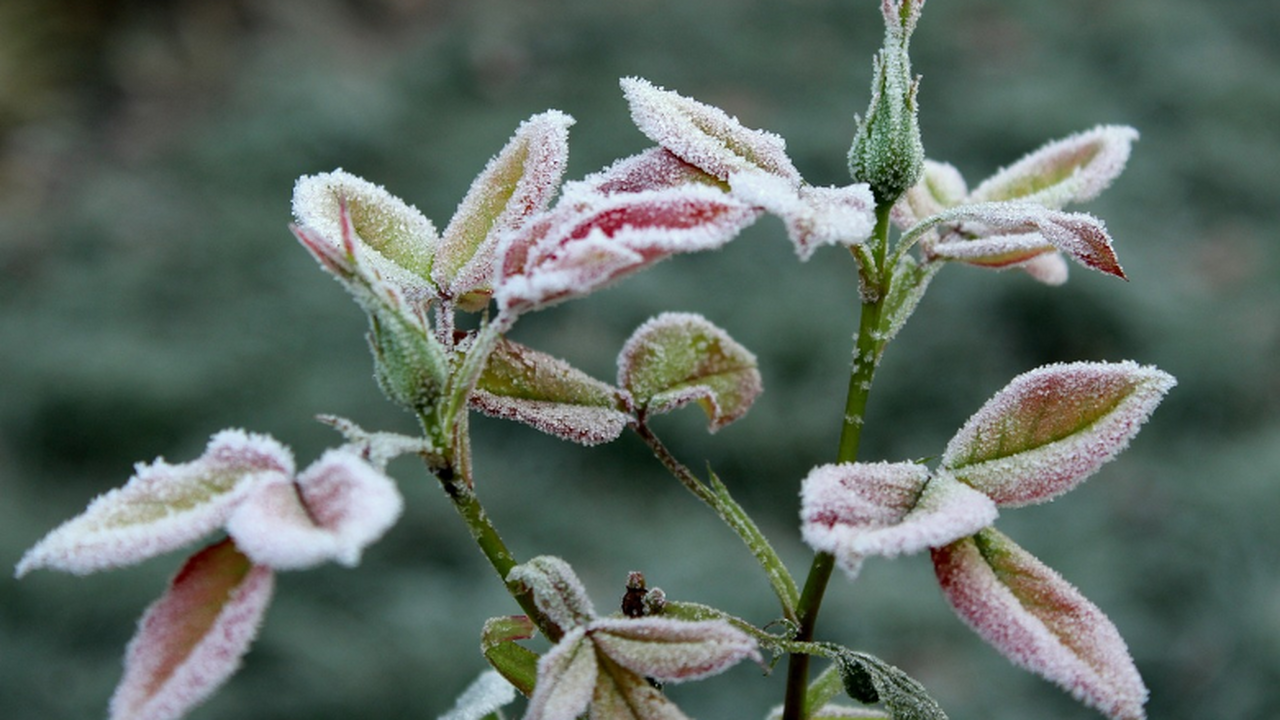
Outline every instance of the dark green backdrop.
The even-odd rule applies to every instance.
[[[649,0],[289,2],[5,0],[0,6],[0,559],[7,563],[96,494],[125,481],[135,460],[194,458],[212,432],[231,425],[273,434],[295,448],[303,465],[337,437],[309,418],[327,411],[375,428],[412,430],[409,418],[382,401],[370,376],[362,316],[286,232],[293,178],[339,166],[387,186],[443,225],[474,175],[525,117],[552,106],[573,114],[571,178],[648,144],[631,126],[615,81],[635,74],[728,109],[746,123],[784,134],[799,168],[815,184],[846,183],[843,159],[882,30],[872,0]],[[937,454],[953,430],[1011,376],[1047,361],[1130,358],[1171,371],[1181,382],[1130,449],[1085,486],[1051,505],[1008,512],[999,526],[1078,585],[1116,620],[1153,692],[1149,713],[1163,719],[1280,717],[1280,412],[1280,260],[1276,183],[1280,151],[1280,7],[1275,2],[1191,0],[931,1],[914,40],[926,150],[977,180],[1044,141],[1101,123],[1131,123],[1143,132],[1126,175],[1090,209],[1107,220],[1131,283],[1074,269],[1067,287],[1046,289],[1020,275],[947,268],[887,358],[871,403],[865,458],[903,459]],[[636,324],[660,310],[700,311],[759,354],[767,391],[747,419],[709,438],[692,410],[659,425],[690,465],[712,464],[802,573],[809,556],[796,537],[797,482],[809,466],[833,458],[855,309],[853,263],[833,249],[800,266],[776,221],[765,220],[721,253],[677,259],[605,292],[526,319],[515,335],[611,379],[614,353]],[[392,464],[410,503],[404,519],[358,568],[287,574],[244,671],[192,719],[434,718],[481,668],[478,631],[485,617],[516,612],[433,484],[412,461]],[[741,546],[627,437],[606,448],[578,449],[515,426],[476,421],[479,489],[517,554],[559,553],[575,566],[603,607],[637,568],[676,598],[713,602],[761,623],[771,619],[770,593]],[[102,717],[134,620],[181,561],[175,554],[126,570],[81,579],[46,572],[0,583],[0,716],[12,720]],[[925,557],[870,561],[858,583],[833,580],[820,633],[881,655],[919,677],[955,718],[1095,718],[1055,688],[1009,665],[956,621],[937,591]],[[698,718],[758,718],[781,697],[781,680],[744,667],[672,693]]]

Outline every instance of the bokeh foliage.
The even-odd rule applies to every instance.
[[[381,399],[372,379],[361,314],[286,232],[293,178],[339,166],[385,185],[443,225],[474,175],[524,118],[551,106],[573,114],[571,179],[646,145],[628,120],[616,78],[639,74],[783,135],[800,170],[814,183],[842,183],[854,113],[863,110],[880,20],[869,0],[552,1],[484,0],[57,2],[6,0],[0,9],[0,541],[10,563],[48,529],[127,477],[135,460],[193,458],[216,429],[238,425],[289,441],[304,464],[338,437],[309,418],[321,411],[349,416],[368,428],[412,430],[410,419]],[[913,43],[926,152],[979,179],[1044,141],[1104,122],[1133,124],[1144,133],[1124,177],[1089,210],[1107,220],[1130,283],[1075,269],[1065,288],[1045,288],[1022,276],[948,267],[887,359],[872,395],[864,457],[898,460],[933,452],[987,396],[1016,374],[1047,361],[1134,359],[1172,372],[1180,383],[1129,452],[1069,498],[1009,516],[1001,528],[1081,587],[1120,626],[1152,691],[1152,717],[1280,717],[1280,528],[1280,251],[1275,173],[1280,164],[1280,5],[1259,0],[1223,4],[1205,0],[930,2]],[[709,463],[761,522],[798,573],[808,564],[797,530],[797,483],[809,466],[833,457],[856,303],[855,266],[833,248],[799,266],[778,222],[767,219],[718,254],[680,258],[603,293],[525,319],[517,337],[611,380],[615,351],[640,321],[665,309],[701,312],[759,355],[766,391],[749,417],[709,439],[692,410],[658,424],[689,464]],[[477,643],[484,618],[515,612],[423,469],[404,459],[392,465],[410,504],[405,518],[359,567],[287,575],[245,671],[192,718],[434,717],[482,666]],[[517,554],[560,554],[574,565],[602,608],[636,569],[674,598],[710,602],[762,623],[772,618],[771,593],[736,540],[678,488],[632,438],[585,451],[496,420],[476,419],[479,492]],[[180,560],[163,558],[126,572],[80,579],[43,573],[0,584],[0,715],[17,720],[101,715],[134,621]],[[917,676],[956,718],[1094,717],[1047,684],[1011,667],[953,619],[923,558],[869,562],[856,586],[835,580],[818,631],[886,658]],[[698,717],[758,717],[782,696],[780,679],[743,666],[722,679],[672,691]]]

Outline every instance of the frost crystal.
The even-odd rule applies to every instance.
[[[616,161],[612,165],[573,184],[566,192],[579,185],[601,194],[630,193],[676,187],[691,183],[719,186],[723,181],[682,160],[675,154],[663,147],[654,147],[636,155]]]
[[[1123,363],[1078,363],[1049,365],[1020,375],[982,407],[950,441],[940,463],[962,481],[982,491],[1002,506],[1015,506],[1048,501],[1072,488],[1125,448],[1175,381],[1173,377],[1155,368]]]
[[[874,200],[867,185],[857,184],[841,187],[827,187],[795,186],[785,178],[761,172],[745,172],[732,175],[730,183],[734,196],[781,218],[801,260],[807,260],[817,247],[825,245],[857,245],[870,237],[875,225]]]
[[[482,720],[497,712],[504,706],[514,701],[516,696],[516,689],[496,671],[489,670],[482,673],[458,698],[453,709],[436,720]]]
[[[1012,200],[1037,203],[1050,208],[1060,208],[1070,203],[1088,201],[1100,194],[1123,170],[1130,155],[1132,143],[1138,139],[1138,131],[1126,126],[1101,126],[1049,143],[1025,156],[1009,167],[1001,170],[975,188],[970,199],[977,202]]]
[[[1103,712],[1114,720],[1142,720],[1147,691],[1121,637],[1107,617],[1064,579],[998,532],[990,528],[932,553],[939,582],[957,614],[985,640],[1019,666],[1025,667],[1071,692],[1075,698]]]

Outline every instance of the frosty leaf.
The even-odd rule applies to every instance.
[[[175,577],[165,595],[146,611],[126,651],[124,675],[110,703],[110,720],[174,720],[204,700],[233,674],[256,634],[272,593],[273,577],[269,569],[254,565],[228,540],[224,540],[193,555]]]
[[[1036,204],[1023,202],[985,202],[958,206],[933,217],[936,222],[959,225],[962,233],[971,237],[1012,236],[1038,233],[1046,242],[1085,266],[1123,279],[1125,275],[1119,265],[1104,224],[1096,218],[1083,213],[1065,213]]]
[[[899,669],[874,656],[844,649],[836,658],[846,690],[852,698],[865,703],[883,703],[893,720],[946,720],[947,716],[920,683]]]
[[[678,682],[696,680],[720,673],[748,657],[761,662],[755,639],[722,620],[691,622],[655,617],[641,618],[609,618],[597,620],[590,625],[590,632],[598,650],[623,667],[643,676],[666,682]]]
[[[976,535],[932,552],[935,569],[943,590],[958,615],[984,639],[1012,661],[1069,691],[1075,698],[1116,720],[1139,720],[1145,717],[1143,707],[1148,693],[1117,630],[1104,614],[1064,579],[996,530],[989,527]]]
[[[944,471],[931,478],[927,469],[915,463],[849,463],[821,466],[811,471],[802,484],[802,534],[805,541],[816,550],[833,554],[842,568],[853,577],[858,573],[863,559],[869,555],[895,556],[946,544],[971,534],[993,522],[997,514],[995,504],[983,494],[958,482]]]
[[[483,720],[513,701],[516,695],[515,688],[496,671],[490,670],[484,672],[474,680],[458,698],[450,711],[441,716],[436,720]]]
[[[1071,489],[1126,447],[1164,395],[1176,382],[1173,377],[1155,368],[1126,363],[1080,363],[1048,365],[1019,376],[984,405],[950,441],[940,463],[962,481],[989,495],[998,505],[1015,506],[1047,501]]]
[[[630,105],[633,121],[646,136],[684,161],[723,181],[738,172],[761,171],[785,178],[797,187],[801,177],[785,153],[785,142],[781,137],[764,131],[749,129],[720,109],[655,86],[644,79],[631,77],[621,79],[622,89]]]
[[[227,530],[242,551],[256,563],[281,570],[306,568],[331,560],[350,567],[358,564],[364,548],[384,534],[401,514],[403,501],[393,482],[349,449],[329,450],[297,477],[297,481],[281,478],[260,485],[249,492],[227,521]]]
[[[295,231],[299,238],[326,268],[332,269],[331,263],[344,259],[355,264],[366,279],[378,276],[387,277],[414,293],[428,297],[435,294],[429,276],[439,238],[434,225],[418,211],[381,187],[339,169],[332,172],[300,177],[295,184],[292,207],[295,219],[302,232]]]
[[[505,680],[526,696],[531,696],[534,692],[539,657],[533,652],[513,641],[531,638],[536,632],[534,623],[525,615],[489,619],[485,624],[482,633],[481,650],[486,659]]]
[[[560,558],[549,556],[538,556],[512,569],[506,578],[508,585],[517,584],[529,590],[532,594],[536,605],[556,626],[565,631],[587,624],[595,617],[595,611],[581,583],[568,564]]]
[[[761,208],[781,218],[801,260],[807,260],[817,247],[827,245],[857,245],[869,238],[875,226],[874,201],[867,185],[857,184],[841,187],[796,186],[781,176],[755,171],[734,174],[730,179],[732,193],[741,200]]]
[[[375,377],[381,390],[387,398],[407,409],[418,411],[433,406],[440,398],[449,376],[450,369],[446,350],[427,327],[423,318],[377,308],[369,312],[370,328],[368,339],[374,359]]]
[[[376,432],[366,431],[351,420],[331,415],[318,415],[317,420],[331,426],[340,432],[347,441],[347,447],[379,470],[384,470],[389,461],[404,454],[429,454],[439,452],[425,437],[413,437],[391,432]]]
[[[568,129],[574,122],[570,116],[557,111],[549,111],[525,120],[501,152],[491,160],[475,180],[444,233],[432,270],[432,279],[464,309],[477,310],[487,304],[493,278],[496,245],[501,234],[515,229],[532,215],[546,209],[559,186],[568,157]]]
[[[568,632],[538,663],[537,684],[526,711],[525,720],[573,720],[585,711],[592,698],[597,683],[598,667],[594,645],[586,636],[586,627],[576,627]]]
[[[925,159],[921,177],[894,205],[891,216],[894,222],[902,229],[906,230],[923,220],[939,213],[964,201],[967,194],[967,187],[962,176],[953,165]]]
[[[488,415],[520,421],[553,435],[587,445],[592,445],[616,439],[631,417],[620,409],[617,389],[586,374],[561,360],[517,343],[502,338],[488,357],[486,368],[469,400],[472,407]]]
[[[214,436],[199,460],[172,466],[159,459],[150,465],[138,464],[129,483],[96,498],[83,513],[55,529],[26,553],[16,568],[17,577],[42,566],[79,574],[137,563],[196,541],[221,526],[243,496],[256,484],[291,477],[294,462],[289,450],[271,438],[228,429]]]
[[[537,309],[568,298],[584,295],[674,254],[714,249],[728,242],[757,217],[757,210],[715,189],[698,185],[686,185],[674,188],[604,196],[584,191],[564,200],[555,209],[536,218],[506,238],[501,249],[502,273],[494,294],[501,310],[509,314]]]
[[[745,414],[762,389],[755,356],[700,315],[681,313],[664,313],[646,322],[635,331],[625,344],[618,358],[618,383],[632,393],[638,406],[652,414],[668,412],[695,400],[707,414],[712,432]]]
[[[909,255],[903,255],[893,270],[885,298],[880,327],[881,343],[887,343],[894,338],[904,325],[924,295],[931,280],[940,268],[942,264],[926,262],[923,266],[919,264]]]
[[[1041,255],[1055,252],[1055,246],[1047,241],[1039,232],[1006,235],[993,235],[971,239],[951,236],[941,241],[927,244],[927,254],[933,259],[957,261],[986,267],[1001,268],[1024,264]]]
[[[629,193],[668,188],[694,183],[718,187],[725,185],[723,181],[682,160],[666,148],[656,147],[617,161],[605,169],[587,176],[579,184],[601,194]]]
[[[1094,198],[1121,173],[1129,157],[1132,143],[1138,138],[1137,130],[1123,126],[1100,126],[1091,130],[1049,143],[992,176],[973,190],[970,200],[980,202],[1014,200],[1037,203],[1050,208],[1060,208],[1071,202],[1081,202]]]
[[[598,656],[599,674],[592,700],[589,720],[690,720],[664,694],[643,677],[612,662],[608,657]]]
[[[1068,265],[1060,253],[1054,252],[1037,256],[1019,266],[1019,268],[1041,283],[1053,286],[1061,285],[1066,282],[1069,272]]]

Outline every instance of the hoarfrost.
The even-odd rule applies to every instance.
[[[166,593],[145,612],[126,651],[124,674],[110,701],[110,720],[175,720],[206,699],[235,672],[259,628],[273,590],[274,578],[269,568],[253,565],[226,539],[195,554],[177,574]]]
[[[630,193],[667,188],[673,188],[692,183],[719,186],[723,181],[682,160],[675,154],[663,147],[655,147],[635,155],[616,161],[607,168],[587,176],[581,181],[568,185],[566,193],[582,186],[601,194]]]
[[[545,433],[588,446],[609,442],[620,436],[632,416],[613,408],[576,405],[559,402],[500,396],[477,388],[467,399],[471,407],[489,416],[521,422]]]
[[[576,627],[566,633],[564,637],[539,660],[537,670],[537,683],[526,712],[525,720],[574,720],[585,711],[591,702],[596,687],[599,670],[594,645],[586,638],[586,627]]]
[[[1138,139],[1138,131],[1128,126],[1100,126],[1048,143],[982,182],[972,193],[970,200],[978,202],[1013,200],[1036,203],[1055,209],[1074,202],[1083,202],[1095,198],[1122,172],[1130,155],[1132,143]]]
[[[1142,720],[1148,693],[1120,635],[1108,618],[1063,578],[997,531],[990,527],[979,534],[933,551],[935,570],[946,597],[960,617],[986,641],[1012,661],[1069,691],[1074,697],[1115,720]]]
[[[255,485],[292,476],[294,466],[291,452],[271,437],[227,429],[212,437],[203,455],[195,461],[173,466],[158,458],[152,465],[138,464],[129,482],[94,499],[83,513],[55,529],[24,555],[16,569],[17,578],[36,568],[44,567],[80,574],[138,563],[193,542],[221,527],[234,508]]]
[[[638,674],[664,682],[675,683],[696,680],[718,674],[748,657],[762,663],[755,640],[744,632],[721,620],[705,621],[686,621],[655,617],[640,618],[602,618],[591,623],[589,631],[597,648],[618,664]]]
[[[874,200],[867,184],[855,184],[843,187],[827,187],[797,186],[786,178],[758,171],[732,174],[729,181],[734,195],[781,218],[801,260],[807,260],[817,247],[827,245],[857,245],[869,238],[875,227]]]
[[[940,463],[962,480],[990,496],[1000,506],[1017,506],[1047,501],[1073,488],[1126,447],[1175,381],[1173,377],[1155,368],[1127,361],[1119,363],[1077,363],[1048,365],[1018,376],[983,406],[949,442]]]
[[[487,670],[479,675],[464,691],[457,699],[453,708],[443,715],[439,716],[437,720],[480,720],[498,711],[516,699],[516,688],[495,670]]]
[[[532,593],[535,603],[551,622],[566,631],[589,623],[595,617],[595,610],[580,581],[567,562],[555,556],[539,556],[511,569],[505,579],[507,583],[520,583]]]

